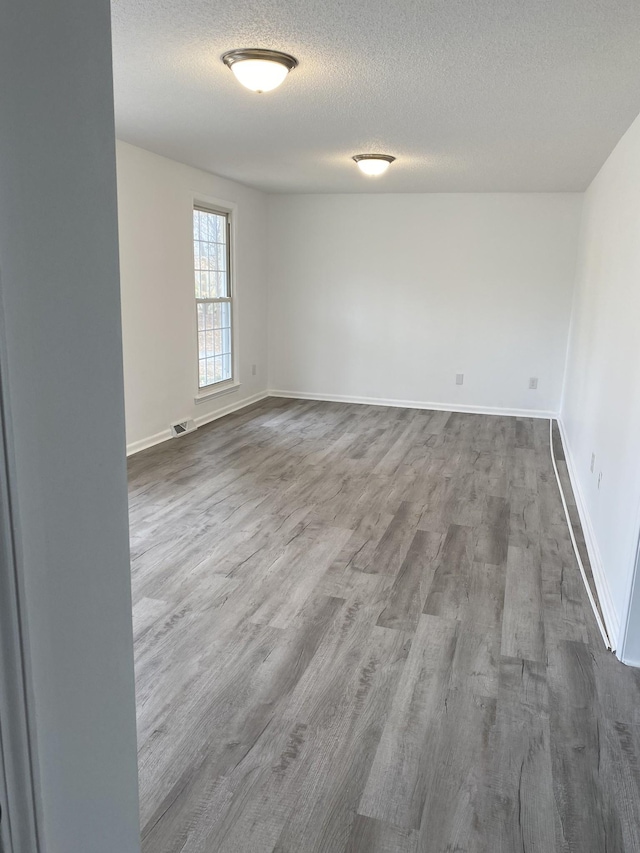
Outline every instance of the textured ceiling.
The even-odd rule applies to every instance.
[[[163,155],[271,192],[314,192],[580,191],[585,188],[640,110],[640,0],[303,0],[112,0],[117,133],[120,138]],[[277,91],[260,95],[244,90],[218,58],[227,50],[242,47],[274,48],[294,54],[301,62]],[[361,176],[350,156],[372,150],[390,153],[398,158],[384,177],[374,180]]]

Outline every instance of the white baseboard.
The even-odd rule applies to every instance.
[[[462,413],[508,416],[548,419],[557,418],[557,413],[549,411],[478,406],[471,406],[433,402],[363,397],[278,390],[269,390],[269,396],[294,399],[361,404],[392,407],[444,411]]]
[[[578,513],[583,531],[597,593],[599,599],[606,628],[614,649],[618,649],[620,638],[620,621],[614,605],[599,549],[584,497],[576,473],[576,468],[564,426],[563,422],[558,417],[558,423],[569,477],[575,497]]]
[[[199,427],[214,421],[224,416],[238,411],[263,400],[270,396],[269,392],[265,390],[251,396],[242,400],[237,401],[213,412],[195,418],[195,425]]]
[[[557,417],[557,413],[548,411],[477,406],[454,405],[445,403],[388,399],[277,390],[269,390],[235,402],[213,412],[194,419],[198,427],[257,402],[270,396],[283,398],[372,405],[403,408],[409,408],[467,413],[538,418],[548,419]],[[146,438],[128,444],[126,449],[127,457],[172,438],[171,431],[167,429]]]
[[[246,398],[235,401],[228,405],[194,419],[197,428],[232,413],[240,410],[261,401],[269,396],[268,391],[263,391]],[[143,450],[161,443],[172,438],[171,430],[167,429],[141,440],[128,444],[126,450],[127,457],[133,455]],[[176,440],[181,440],[182,436],[176,438]]]
[[[126,449],[126,455],[128,457],[165,441],[173,437],[169,428],[146,438],[127,444]]]

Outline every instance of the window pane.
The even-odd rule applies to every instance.
[[[208,298],[215,298],[218,296],[217,277],[218,274],[214,272],[207,273],[208,283]]]
[[[223,273],[219,273],[220,279],[220,288],[221,296],[224,297],[229,298],[231,294],[229,286],[229,275],[227,271]]]
[[[228,299],[230,295],[228,264],[228,216],[221,214],[194,209],[193,216],[194,265],[194,285],[195,295],[198,300]],[[229,302],[212,302],[197,303],[197,313],[199,372],[198,380],[200,388],[230,379],[232,375],[231,307]]]
[[[218,270],[218,249],[217,244],[213,243],[208,243],[209,253],[209,266],[211,270]]]
[[[221,316],[223,305],[223,303],[216,303],[213,305],[214,315],[213,326],[216,328],[220,328],[222,325],[221,320]]]
[[[231,368],[231,354],[226,354],[221,357],[222,367],[222,380],[230,379],[232,375]]]
[[[198,305],[198,313],[201,320],[204,316],[204,326],[199,323],[198,344],[199,368],[199,386],[203,387],[232,379],[231,328],[220,327],[220,322],[230,318],[229,303],[206,303]]]

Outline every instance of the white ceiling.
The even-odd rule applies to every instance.
[[[640,0],[341,0],[112,0],[117,136],[147,149],[270,192],[312,192],[582,191],[640,110]],[[301,62],[277,91],[259,95],[243,89],[219,58],[226,50],[244,47],[273,48],[294,54]],[[372,150],[394,154],[398,159],[383,178],[365,179],[349,157]]]

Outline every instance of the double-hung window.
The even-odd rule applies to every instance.
[[[198,344],[198,389],[206,389],[217,384],[233,380],[232,299],[230,268],[230,222],[229,213],[195,206],[193,213],[194,270]]]

